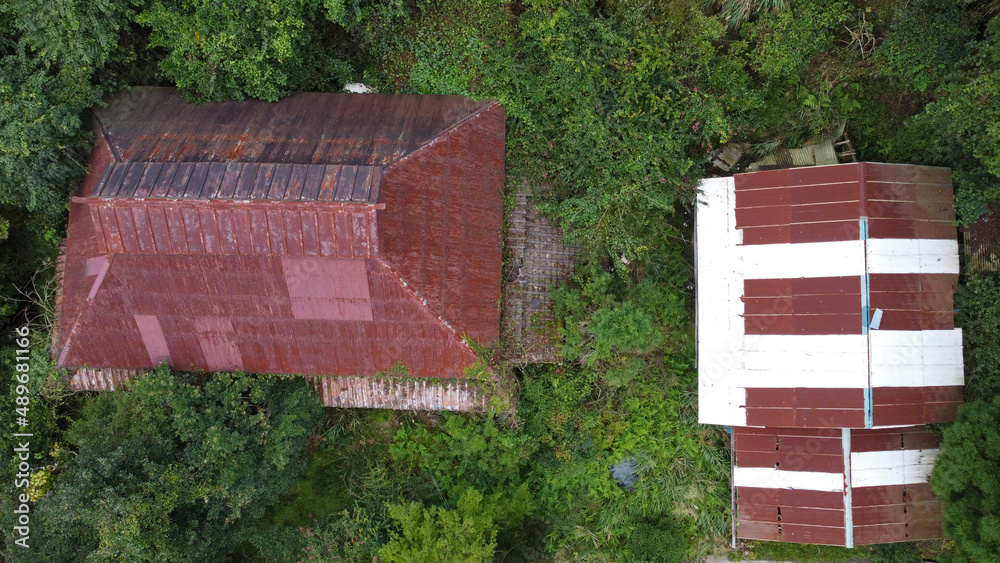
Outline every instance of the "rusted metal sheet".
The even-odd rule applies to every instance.
[[[744,281],[744,318],[746,334],[860,334],[862,330],[862,319],[861,282],[858,276],[784,279],[748,279]]]
[[[223,317],[196,317],[193,321],[194,331],[198,338],[202,353],[209,371],[243,371],[242,357],[237,344],[235,332],[230,319]]]
[[[858,487],[854,489],[854,538],[857,545],[938,539],[943,537],[942,523],[943,519],[941,501],[934,496],[929,483],[872,487]]]
[[[940,438],[925,430],[923,426],[912,426],[901,428],[857,430],[852,431],[852,452],[888,451],[893,450],[938,448],[940,443]]]
[[[923,430],[922,423],[953,420],[961,400],[961,333],[954,328],[953,293],[957,280],[953,196],[949,169],[860,163],[851,165],[782,170],[735,176],[731,193],[720,182],[704,184],[715,192],[704,198],[715,206],[705,218],[717,228],[738,229],[735,278],[744,287],[740,302],[727,310],[743,317],[744,348],[733,354],[729,393],[716,393],[722,397],[743,396],[739,421],[763,428],[733,430],[735,534],[741,538],[848,545],[941,537],[940,503],[931,496],[928,480],[939,446],[937,437]],[[723,378],[709,370],[708,386]],[[871,430],[872,425],[895,428]]]
[[[323,258],[287,258],[264,256],[161,255],[119,255],[94,302],[81,319],[64,364],[137,368],[155,366],[133,318],[134,313],[156,318],[172,364],[179,368],[214,369],[217,364],[205,356],[205,343],[195,322],[205,316],[229,318],[234,332],[227,357],[240,357],[244,370],[255,373],[299,373],[309,375],[351,375],[380,373],[401,362],[414,377],[462,377],[463,369],[476,361],[476,356],[459,335],[421,302],[418,296],[379,260],[363,261],[364,267],[348,276],[364,282],[345,280],[346,286],[330,283],[346,275],[339,264],[333,272]],[[283,260],[316,260],[315,268],[299,267],[290,288]],[[323,293],[306,296],[310,288],[323,288]],[[361,304],[367,288],[370,304]]]
[[[339,204],[329,203],[213,201],[115,200],[81,198],[77,200],[90,206],[98,248],[110,254],[193,254],[319,256],[337,258],[370,258],[378,255],[376,206],[364,204]]]
[[[784,527],[791,525],[830,527],[840,530],[840,538],[837,539],[835,544],[840,544],[843,536],[844,522],[844,509],[825,509],[793,506],[789,506],[781,510],[780,517]]]
[[[950,330],[954,328],[954,316],[953,295],[958,283],[958,274],[923,274],[869,274],[871,309],[880,308],[884,313],[880,330]]]
[[[846,541],[844,512],[845,508],[843,495],[838,491],[827,492],[803,490],[738,487],[736,491],[736,536],[743,539],[751,539],[832,545],[845,545]]]
[[[957,418],[958,407],[963,403],[962,386],[937,386],[933,387],[873,387],[872,394],[874,425],[885,426],[909,424],[922,424],[952,422]]]
[[[760,521],[737,519],[736,524],[736,537],[743,539],[775,541],[781,540],[780,531],[780,525],[775,521]]]
[[[953,195],[949,169],[869,163],[769,171],[736,176],[736,225],[744,230],[744,244],[768,244],[847,240],[855,240],[859,237],[858,218],[867,217],[869,238],[898,238],[951,239],[955,238]]]
[[[858,240],[858,220],[862,215],[857,164],[773,171],[735,175],[737,228],[743,229],[743,244],[771,244]]]
[[[737,504],[745,502],[753,505],[764,506],[791,506],[833,509],[844,509],[843,493],[836,491],[824,491],[781,489],[749,487],[737,487]]]
[[[737,192],[756,189],[782,187],[793,187],[852,182],[857,181],[857,164],[845,164],[841,165],[776,170],[735,175]]]
[[[383,259],[409,283],[418,288],[429,307],[474,341],[489,345],[498,337],[499,316],[502,215],[495,212],[502,207],[501,187],[504,181],[504,112],[499,106],[492,106],[464,122],[462,127],[450,130],[438,140],[385,170],[381,179],[379,200],[386,208],[378,213],[378,238]],[[452,174],[442,173],[449,168],[464,171]],[[422,185],[422,191],[414,190],[413,185]],[[488,310],[480,304],[493,303]]]
[[[929,468],[940,439],[920,426],[898,428],[850,431],[850,438],[841,441],[838,430],[786,428],[734,428],[735,471],[750,467],[771,467],[779,471],[804,471],[803,479],[792,480],[789,473],[781,480],[762,480],[759,487],[735,486],[736,535],[741,538],[837,545],[854,545],[926,539],[941,537],[941,502],[934,497],[928,482]],[[814,482],[817,489],[828,487],[825,480],[832,473],[844,481],[845,492],[827,490],[805,490]],[[877,473],[883,484],[876,486],[859,486],[857,480],[871,482]],[[898,468],[891,463],[893,456],[901,456]],[[845,454],[851,456],[850,467],[843,462]]]
[[[885,484],[877,486],[855,486],[852,491],[854,538],[856,545],[941,538],[942,505],[930,489],[928,465],[917,471],[918,467],[907,467],[906,463],[918,463],[922,452],[933,451],[939,446],[940,438],[925,430],[923,426],[884,429],[853,430],[851,437],[854,479],[858,478],[857,474],[875,471],[882,473]],[[914,458],[910,462],[902,461],[892,465],[878,459],[886,455]],[[867,462],[862,461],[872,455],[879,456]],[[921,391],[909,390],[910,395]]]
[[[381,166],[348,165],[196,162],[191,164],[190,173],[178,174],[176,163],[154,162],[112,162],[91,195],[98,198],[162,198],[196,200],[232,199],[278,201],[308,201],[374,203],[379,192],[377,183],[381,177]]]
[[[818,387],[804,388],[771,388],[767,389],[749,388],[746,392],[746,401],[747,423],[754,426],[828,428],[864,427],[865,406],[863,389],[835,389]],[[840,435],[835,437],[836,448],[839,452]]]
[[[955,218],[953,192],[950,170],[943,168],[893,165],[873,163],[865,163],[864,168],[867,184],[868,197],[866,204],[870,238],[954,239],[957,233],[953,223]]]
[[[261,162],[297,164],[333,164],[379,166],[394,162],[436,139],[449,129],[494,103],[455,96],[420,96],[410,95],[295,93],[276,103],[254,101],[187,104],[178,91],[170,88],[136,87],[110,101],[107,107],[96,109],[98,119],[110,138],[112,147],[124,161],[199,162]]]
[[[855,334],[862,334],[861,323],[862,313],[842,313],[844,314],[790,315],[777,314],[749,315],[745,316],[745,334],[798,335]]]
[[[805,543],[822,545],[845,546],[845,530],[843,526],[837,527],[816,526],[792,524],[782,524],[781,529],[781,540],[796,543]]]
[[[299,319],[350,321],[373,321],[372,305],[366,261],[360,259],[323,261],[306,258],[295,258],[287,257],[280,260],[288,293],[293,317]],[[337,279],[337,283],[329,282]]]
[[[138,315],[133,316],[144,346],[149,357],[150,363],[154,366],[158,365],[162,362],[170,363],[171,360],[168,346],[165,340],[163,332],[159,321],[155,315]]]
[[[736,462],[741,467],[770,467],[779,468],[783,471],[807,471],[832,472],[843,471],[843,456],[839,454],[823,454],[804,452],[778,450],[770,452],[738,452]]]

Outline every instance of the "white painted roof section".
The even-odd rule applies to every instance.
[[[746,487],[799,490],[832,491],[840,492],[844,490],[844,473],[834,473],[799,471],[789,471],[772,468],[744,467],[735,467],[733,473],[733,485],[737,487]]]
[[[964,385],[964,368],[962,350],[962,332],[960,328],[952,330],[898,331],[873,330],[869,332],[871,343],[871,375],[873,387],[923,387]]]
[[[809,278],[820,277],[860,276],[865,273],[864,242],[860,239],[855,241],[844,241],[786,244],[750,245],[740,247],[744,260],[744,278],[749,279]]]
[[[905,273],[928,274],[959,274],[958,240],[921,239],[867,239],[867,249],[868,272],[872,274],[886,273],[890,274]]]
[[[743,270],[741,249],[742,231],[736,229],[735,208],[735,185],[733,177],[705,179],[702,184],[696,212],[697,332],[699,383],[699,419],[700,423],[739,426],[746,426],[745,399],[745,386],[740,384],[739,371],[743,366],[744,328],[743,315]]]
[[[735,377],[744,388],[793,388],[797,387],[860,388],[867,386],[868,378],[868,341],[866,335],[745,335],[744,340],[744,369],[738,370]]]
[[[917,484],[929,482],[935,459],[940,453],[940,449],[927,449],[923,450],[904,450],[857,452],[851,454],[851,487],[863,487]]]

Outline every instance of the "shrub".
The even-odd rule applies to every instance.
[[[972,561],[992,561],[1000,551],[1000,459],[1000,396],[967,403],[960,407],[958,420],[945,430],[944,437],[930,482],[935,493],[944,503],[944,532],[954,542],[957,551],[943,554],[946,560],[961,562]]]
[[[83,111],[97,100],[97,93],[87,84],[66,84],[61,76],[51,74],[43,61],[31,58],[22,51],[0,57],[0,93],[5,101],[0,106],[0,203],[47,215],[59,214],[66,209],[66,197],[87,170],[82,154],[90,148],[92,137],[83,119]],[[88,95],[80,96],[77,89],[86,91]]]
[[[474,489],[468,489],[460,498],[455,509],[448,510],[437,507],[427,507],[415,502],[390,507],[389,514],[399,528],[399,532],[392,534],[390,541],[379,550],[379,556],[389,563],[450,563],[458,561],[473,563],[491,561],[496,545],[497,531],[489,505],[483,503],[483,495]]]
[[[898,543],[884,544],[873,546],[870,558],[871,563],[920,563],[924,560],[917,548],[917,544],[910,542],[902,542]]]
[[[955,299],[955,306],[958,310],[955,324],[963,328],[965,376],[965,397],[970,401],[982,399],[987,400],[1000,395],[1000,344],[997,340],[997,336],[1000,332],[1000,275],[987,273],[967,275],[963,284],[959,286]]]
[[[877,74],[900,79],[918,92],[925,92],[952,78],[959,78],[966,73],[970,60],[969,42],[974,39],[974,31],[969,18],[957,0],[921,0],[906,3],[892,25],[891,29],[876,56]]]
[[[664,518],[656,522],[640,522],[633,529],[626,544],[631,560],[636,563],[682,563],[687,560],[687,540],[680,526],[670,518]]]

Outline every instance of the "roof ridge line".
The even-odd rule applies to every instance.
[[[500,105],[499,101],[493,100],[491,103],[479,109],[452,125],[446,128],[411,151],[383,165],[385,170],[392,166],[407,159],[411,156],[434,144],[443,137],[475,118],[479,117],[482,113],[488,110]]]
[[[473,350],[466,341],[467,339],[461,334],[446,320],[442,316],[421,293],[416,290],[416,286],[406,281],[400,273],[380,255],[376,255],[373,259],[392,273],[393,277],[402,287],[416,298],[431,312],[432,312],[437,320],[450,331],[461,339],[463,344],[469,349]]]

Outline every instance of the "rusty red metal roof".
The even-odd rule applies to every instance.
[[[137,161],[133,162],[116,162],[107,167],[92,195],[96,197],[111,198],[228,200],[312,201],[374,203],[378,200],[378,190],[382,166],[224,162],[200,162],[190,163]]]
[[[171,89],[139,88],[99,110],[92,170],[72,202],[60,307],[57,355],[60,366],[138,370],[166,361],[176,368],[340,376],[374,376],[402,363],[412,376],[460,378],[477,357],[466,338],[491,347],[499,334],[501,190],[504,179],[504,113],[498,104],[456,97],[329,94],[296,94],[277,104],[254,102],[189,105]]]
[[[920,425],[887,429],[852,429],[735,428],[733,432],[734,480],[734,523],[737,538],[849,546],[940,538],[942,534],[942,503],[933,494],[927,478],[940,446],[940,439]]]
[[[109,138],[112,151],[120,161],[285,163],[290,164],[345,164],[375,166],[387,165],[409,154],[496,102],[478,101],[458,96],[422,96],[414,95],[295,93],[276,103],[249,100],[202,104],[188,104],[175,88],[136,87],[95,110],[101,128]]]

